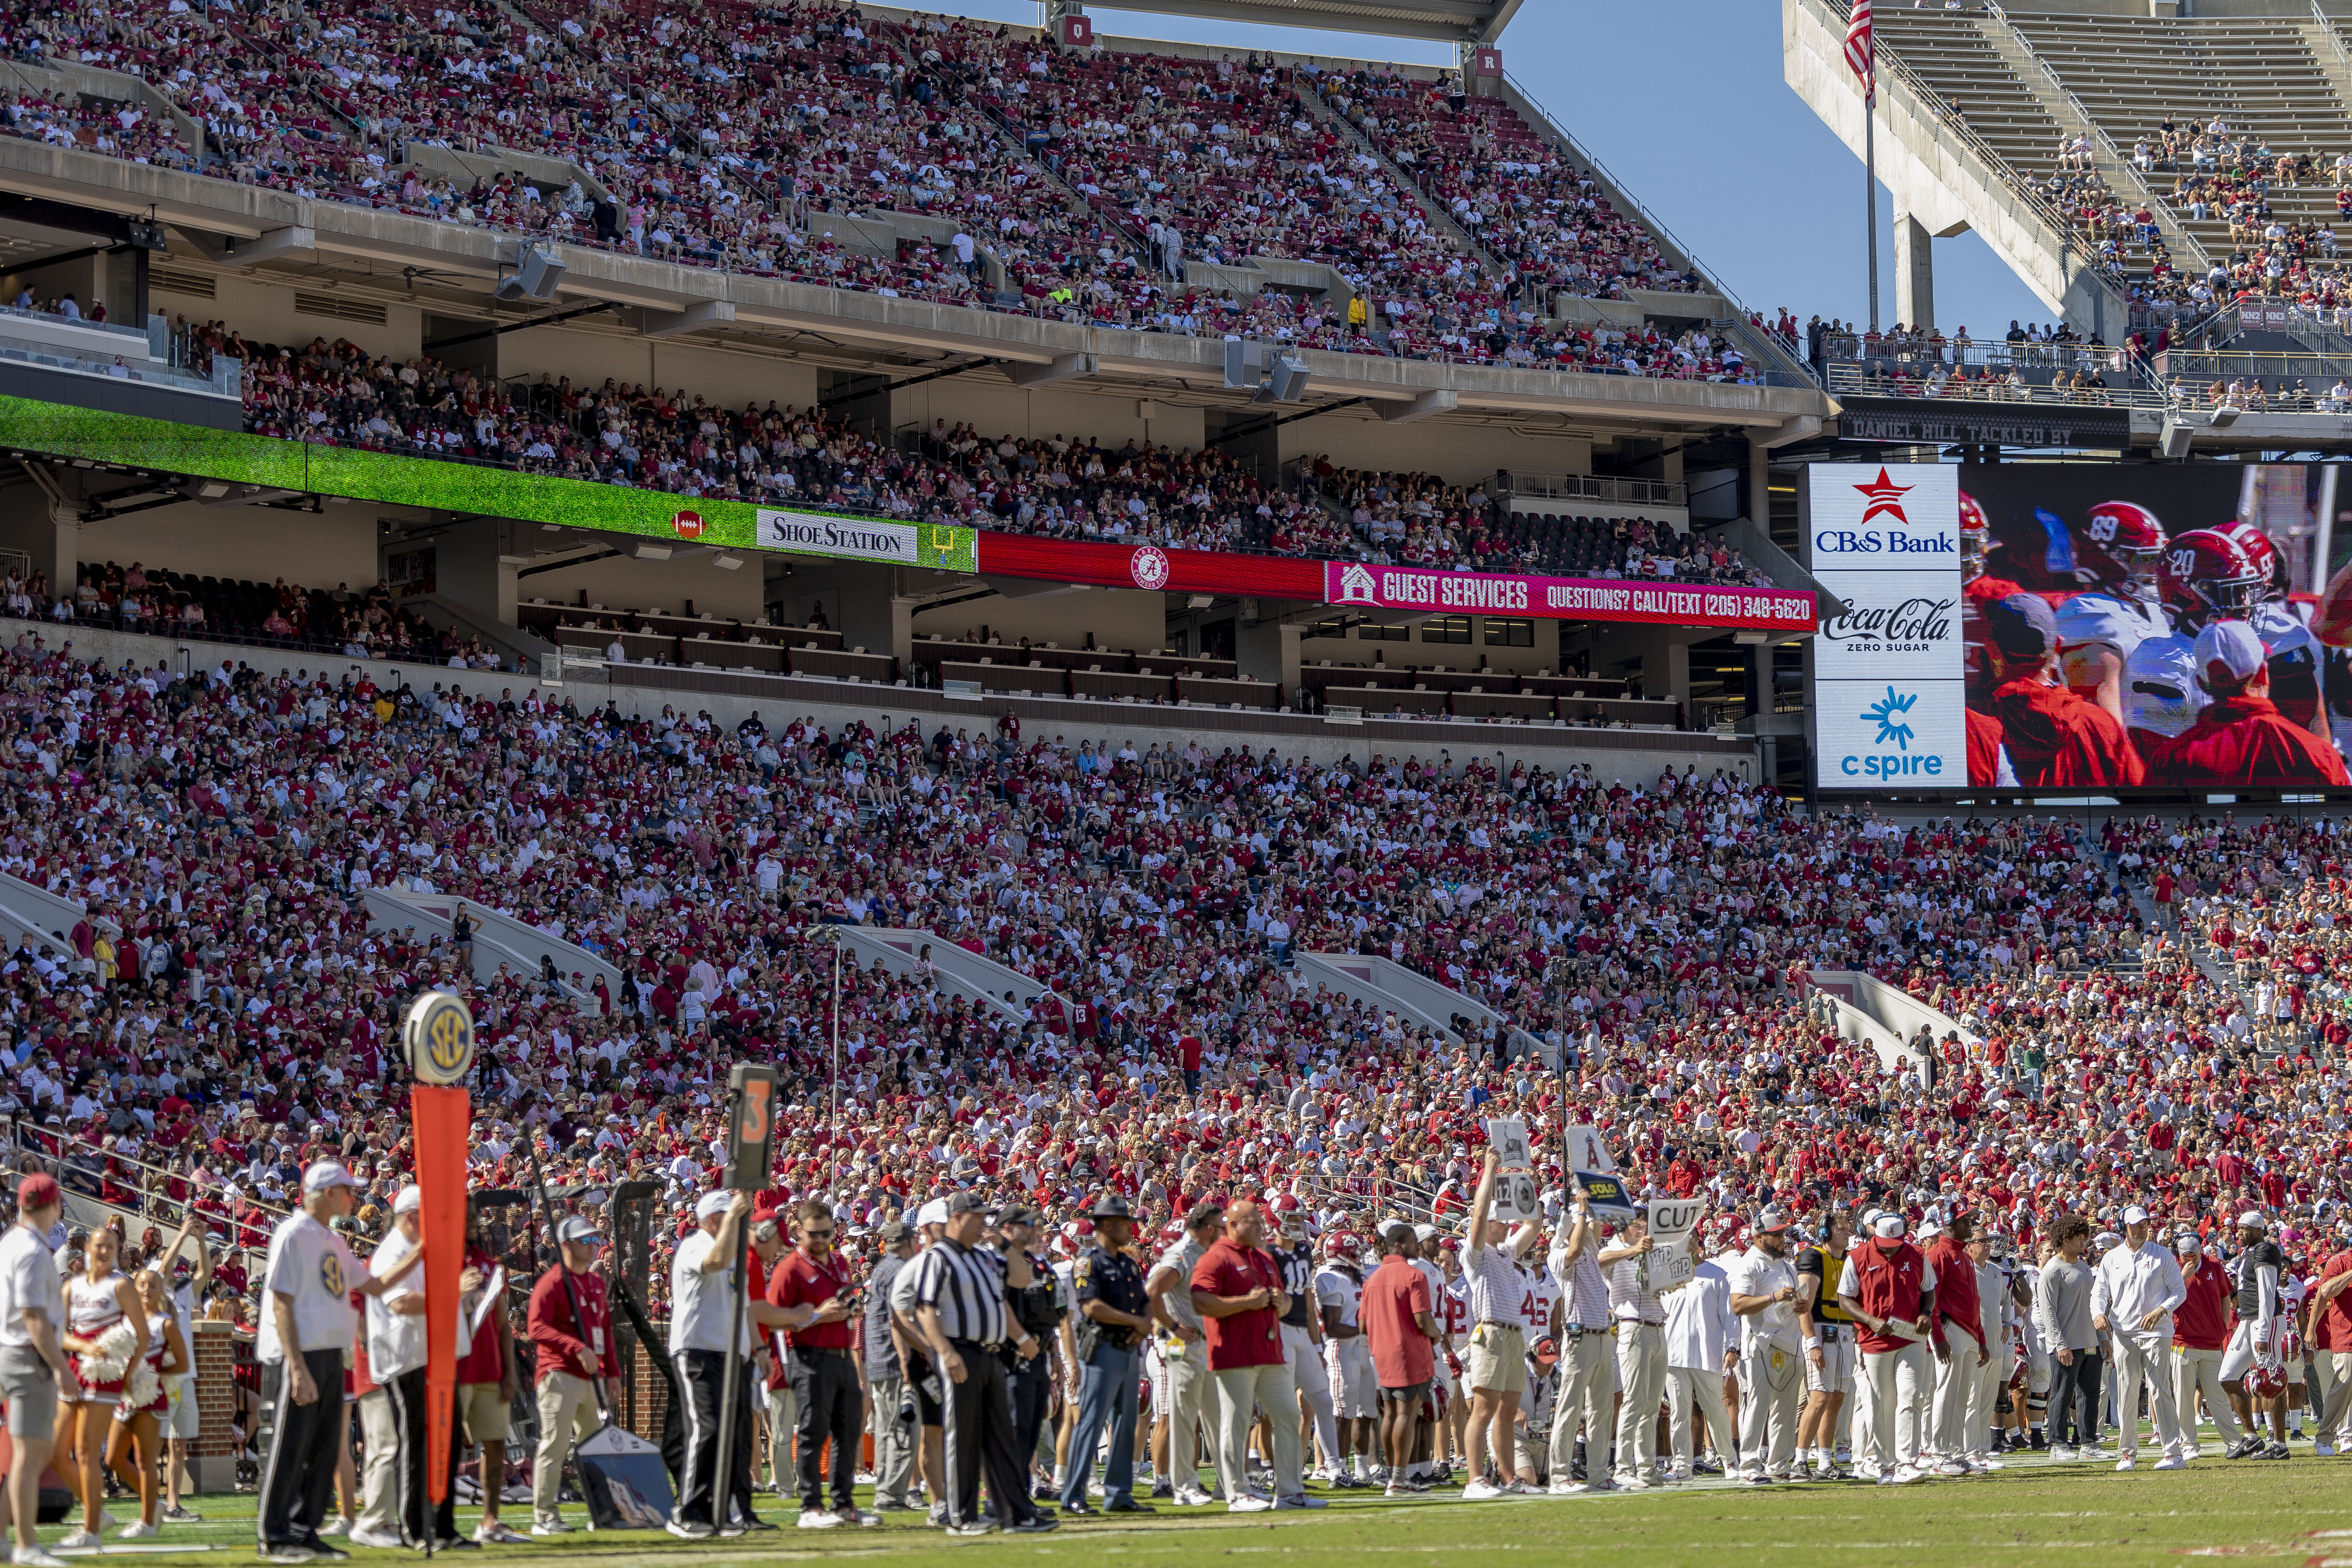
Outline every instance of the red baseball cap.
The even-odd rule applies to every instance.
[[[58,1184],[53,1176],[42,1173],[32,1173],[21,1178],[16,1188],[16,1199],[20,1210],[32,1210],[61,1204],[61,1194]]]

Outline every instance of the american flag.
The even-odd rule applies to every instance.
[[[1872,0],[1853,0],[1844,47],[1845,58],[1850,68],[1862,81],[1866,102],[1874,103],[1874,41],[1872,21]]]

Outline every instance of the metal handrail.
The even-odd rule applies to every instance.
[[[2194,235],[2185,227],[2175,210],[2149,186],[2137,165],[2123,154],[2117,143],[2004,11],[1998,0],[1985,0],[1985,11],[1998,21],[2027,58],[2032,60],[2099,148],[2106,153],[2125,179],[2198,263],[2200,271],[2210,268],[2210,258]]]
[[[1872,373],[1886,363],[1832,360],[1828,365],[1828,387],[1832,395],[1892,396],[1977,404],[2011,403],[2076,406],[2158,409],[2171,405],[2169,398],[2143,387],[2101,387],[2086,395],[2048,384],[2027,384],[2014,387],[2004,382],[1963,384],[1971,391],[1930,393],[1928,380],[1923,375],[1899,384],[1872,380]]]
[[[191,1198],[175,1205],[184,1210],[193,1205],[194,1182],[192,1174],[121,1152],[87,1135],[54,1132],[40,1124],[17,1121],[11,1128],[16,1145],[79,1174],[79,1167],[72,1163],[85,1154],[94,1156],[100,1167],[107,1159],[148,1174],[187,1184],[192,1189]],[[293,1211],[283,1205],[270,1204],[248,1194],[247,1201],[274,1220],[282,1219]],[[138,1189],[142,1216],[147,1209],[145,1200],[152,1195],[151,1189],[142,1185]],[[69,1179],[65,1184],[94,1201],[103,1201],[96,1192],[81,1193]]]

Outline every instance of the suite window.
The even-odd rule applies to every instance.
[[[1424,643],[1467,645],[1473,642],[1473,617],[1466,616],[1433,616],[1421,624],[1421,640]]]
[[[1489,617],[1485,618],[1485,644],[1489,647],[1532,647],[1534,644],[1533,619],[1527,617]]]

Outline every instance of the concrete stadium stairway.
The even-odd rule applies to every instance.
[[[2010,24],[2126,155],[2168,114],[2179,121],[2224,120],[2233,136],[2243,132],[2278,153],[2307,153],[2331,161],[2352,143],[2352,117],[2338,89],[2333,43],[2312,17],[2160,19],[2145,16],[2060,15],[2011,7],[2004,12]],[[2273,184],[2268,197],[2276,216],[2290,224],[2330,222],[2335,216],[2332,175],[2291,189]],[[2189,220],[2182,205],[2183,226],[2213,256],[2231,251],[2226,220]],[[2152,176],[2160,195],[2169,194],[2171,175]],[[2315,41],[2330,54],[2326,62],[2315,51]]]
[[[0,873],[0,944],[12,948],[18,936],[30,934],[37,942],[44,938],[64,943],[86,910],[81,902],[50,892],[16,875]]]

